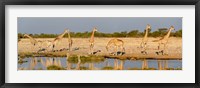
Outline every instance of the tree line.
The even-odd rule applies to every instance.
[[[139,37],[143,37],[145,32],[141,32],[138,30],[133,30],[128,32],[126,31],[119,32],[109,33],[95,32],[95,37],[137,37],[135,38]],[[85,31],[87,32],[70,32],[70,36],[76,38],[87,38],[91,36],[91,32]],[[167,29],[165,28],[162,28],[158,29],[159,30],[153,32],[149,32],[148,36],[151,37],[160,37],[164,36],[167,32]],[[31,36],[35,38],[54,38],[58,36],[60,34],[46,34],[43,33],[39,34],[28,34]],[[177,37],[182,37],[182,29],[179,30],[174,32],[171,32],[170,36]],[[24,35],[25,34],[19,33],[18,34],[18,38],[24,38],[23,34]],[[63,37],[68,37],[67,34]]]

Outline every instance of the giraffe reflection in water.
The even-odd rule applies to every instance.
[[[70,56],[69,54],[68,57],[61,57],[57,58],[47,57],[34,57],[21,59],[25,62],[21,64],[18,64],[18,70],[181,70],[182,68],[182,61],[180,60],[151,60],[147,59],[137,60],[123,60],[107,58],[105,60],[97,62],[84,60],[80,55],[78,56],[77,57],[75,61],[71,61],[68,59]]]

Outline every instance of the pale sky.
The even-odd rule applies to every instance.
[[[109,33],[116,32],[136,30],[136,29],[142,32],[143,32],[147,24],[150,24],[152,28],[151,32],[152,31],[156,31],[159,28],[168,28],[173,25],[175,27],[176,31],[180,29],[182,29],[182,17],[18,17],[17,23],[18,25],[18,33],[41,34],[39,33],[54,34],[58,34],[63,32],[65,28],[67,28],[72,32],[82,32],[89,31],[89,32],[94,28],[92,27],[97,27],[98,31],[100,32],[104,32]]]

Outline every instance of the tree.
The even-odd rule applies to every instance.
[[[136,37],[139,33],[139,31],[137,30],[133,30],[128,33],[128,37]]]
[[[173,37],[182,37],[182,29],[179,30],[175,32],[175,36]]]

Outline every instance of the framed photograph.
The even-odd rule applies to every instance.
[[[199,14],[200,4],[199,0],[175,0],[163,1],[155,0],[151,1],[147,0],[138,1],[134,0],[133,1],[127,0],[123,1],[117,0],[113,1],[91,0],[64,0],[52,0],[48,1],[44,0],[38,1],[11,0],[7,1],[1,1],[1,33],[1,55],[1,87],[85,87],[131,87],[156,87],[160,88],[161,86],[172,87],[189,88],[200,87],[199,74],[199,50],[198,46],[199,40]],[[79,83],[78,85],[73,83]]]

